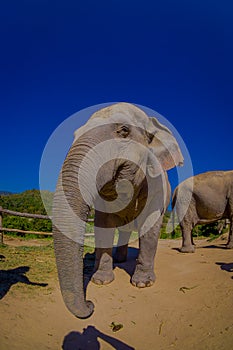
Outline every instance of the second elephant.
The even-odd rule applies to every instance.
[[[233,171],[212,171],[203,173],[187,179],[177,186],[174,192],[172,202],[172,206],[176,213],[178,218],[182,233],[182,246],[180,251],[186,253],[194,252],[195,249],[192,237],[192,229],[198,224],[208,224],[219,220],[228,218],[230,221],[230,229],[227,248],[233,248]]]

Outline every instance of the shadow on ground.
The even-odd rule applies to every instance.
[[[230,272],[233,272],[233,263],[226,263],[220,262],[216,262],[216,265],[219,265],[222,270]]]
[[[202,246],[199,248],[204,248],[207,249],[205,248],[209,249],[207,248],[214,249],[228,249],[226,246],[226,244],[218,244],[214,245],[215,244],[212,245]]]
[[[47,283],[41,283],[31,282],[25,274],[29,271],[30,267],[26,266],[22,266],[14,269],[4,270],[0,270],[0,299],[1,299],[7,294],[10,289],[12,285],[19,283],[17,282],[23,283],[28,285],[39,286],[44,287],[48,285]]]
[[[96,329],[94,326],[89,326],[86,328],[84,328],[82,333],[75,331],[71,332],[65,336],[62,346],[62,350],[100,350],[101,348],[98,338],[102,339],[113,347],[113,349],[122,350],[135,350],[134,348],[115,338],[105,334]]]
[[[136,260],[138,256],[139,249],[137,248],[129,247],[128,250],[127,261],[126,261],[122,263],[114,263],[114,268],[117,267],[124,270],[130,277],[132,277],[136,267]]]
[[[226,247],[226,244],[217,244],[215,245],[214,244],[210,245],[199,246],[193,245],[195,246],[195,250],[204,248],[205,249],[221,249],[225,250],[229,248]],[[181,247],[174,247],[170,249],[180,252],[181,252]]]

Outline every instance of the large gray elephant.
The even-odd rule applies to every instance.
[[[233,171],[211,171],[209,172],[203,173],[187,179],[177,186],[174,192],[172,200],[172,206],[176,213],[179,221],[182,233],[182,246],[180,251],[186,253],[190,253],[195,251],[192,235],[192,229],[198,224],[206,224],[227,218],[230,220],[230,229],[227,248],[233,248]]]
[[[150,118],[139,108],[134,105],[126,103],[118,103],[99,110],[93,114],[87,123],[75,132],[75,138],[61,170],[54,198],[53,211],[53,228],[55,252],[60,286],[64,301],[68,309],[76,316],[80,318],[85,318],[91,315],[94,307],[92,301],[86,301],[83,283],[83,249],[85,226],[91,206],[95,206],[95,237],[96,255],[95,272],[92,279],[95,283],[102,284],[110,283],[114,279],[112,263],[112,249],[114,232],[117,227],[120,233],[118,252],[118,258],[123,261],[127,252],[127,243],[131,229],[137,229],[139,233],[139,253],[135,271],[132,277],[132,284],[138,287],[144,287],[152,285],[155,279],[154,270],[154,261],[162,218],[169,202],[170,196],[170,186],[165,171],[183,163],[183,157],[176,140],[168,128],[158,122],[157,118]]]

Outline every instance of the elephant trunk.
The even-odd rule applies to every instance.
[[[92,301],[86,301],[84,289],[83,272],[83,259],[84,243],[85,225],[90,209],[89,205],[85,202],[81,195],[78,184],[78,172],[82,157],[76,150],[77,147],[72,146],[61,171],[54,197],[53,208],[53,228],[54,244],[57,267],[60,286],[63,299],[68,309],[78,318],[87,318],[93,313],[94,307]]]
[[[71,240],[71,239],[66,237],[63,233],[55,229],[54,232],[54,243],[56,258],[60,286],[64,302],[65,302],[66,306],[72,314],[79,318],[88,318],[92,314],[94,310],[94,304],[90,301],[86,301],[84,292],[83,283],[83,246],[80,244]]]

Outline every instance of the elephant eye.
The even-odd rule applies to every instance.
[[[129,127],[126,125],[122,125],[122,126],[118,128],[117,133],[118,135],[125,138],[126,137],[127,137],[130,131]]]

